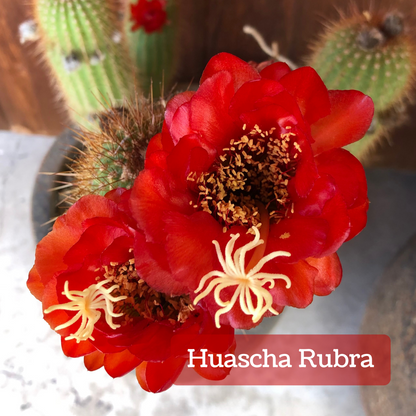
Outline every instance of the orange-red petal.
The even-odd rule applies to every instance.
[[[102,367],[104,364],[104,360],[105,354],[97,350],[89,354],[84,356],[84,364],[88,371],[95,371]]]

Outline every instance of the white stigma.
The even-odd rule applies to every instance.
[[[260,234],[257,227],[252,227],[255,234],[254,240],[236,250],[232,258],[232,254],[236,240],[239,238],[239,234],[231,235],[231,239],[227,244],[225,250],[225,260],[222,254],[218,241],[212,241],[216,248],[216,252],[223,271],[213,271],[205,275],[201,280],[199,286],[195,291],[196,294],[201,291],[207,281],[213,277],[218,276],[211,280],[206,289],[195,298],[194,302],[195,306],[201,299],[205,297],[215,288],[214,294],[214,298],[217,304],[222,307],[215,313],[215,323],[217,328],[220,328],[220,316],[230,311],[239,298],[241,310],[247,315],[251,315],[254,323],[258,322],[268,310],[275,315],[280,314],[272,307],[273,301],[272,295],[264,286],[269,283],[269,290],[275,286],[275,280],[281,279],[285,281],[287,290],[291,287],[291,281],[286,275],[265,273],[260,272],[263,266],[274,258],[282,256],[287,257],[291,256],[290,252],[282,251],[273,252],[264,257],[247,273],[245,271],[245,257],[247,252],[265,243],[260,238]],[[221,290],[231,286],[237,286],[231,300],[227,301],[223,301],[220,296]],[[256,306],[254,307],[252,296],[256,296]]]
[[[101,316],[101,312],[97,309],[101,309],[104,311],[107,324],[113,329],[117,329],[120,325],[114,324],[112,318],[123,316],[123,313],[113,313],[113,303],[127,298],[126,296],[112,297],[111,292],[120,286],[114,285],[109,288],[104,288],[103,285],[110,282],[110,280],[104,280],[97,284],[93,284],[82,291],[69,291],[68,285],[68,281],[65,282],[63,294],[71,301],[67,303],[55,305],[50,307],[44,311],[45,315],[56,310],[60,310],[77,311],[77,314],[67,322],[56,327],[55,331],[69,327],[80,319],[82,320],[79,328],[76,332],[65,338],[65,340],[75,339],[78,343],[89,339],[94,340],[92,334],[95,325]]]

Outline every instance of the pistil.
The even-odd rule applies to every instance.
[[[121,326],[114,323],[112,318],[121,317],[123,313],[113,313],[113,304],[126,298],[126,296],[113,297],[111,294],[119,285],[114,285],[109,288],[103,286],[111,281],[105,280],[97,284],[93,284],[84,290],[80,291],[69,290],[69,282],[65,281],[63,294],[71,301],[64,304],[53,305],[44,311],[45,315],[57,310],[77,311],[76,315],[72,317],[69,321],[56,327],[56,331],[69,327],[81,318],[81,324],[77,331],[71,334],[64,339],[68,340],[75,339],[77,343],[90,339],[94,340],[92,334],[95,326],[102,314],[99,309],[103,310],[105,314],[105,318],[107,323],[111,329],[116,329]]]
[[[222,255],[219,243],[215,240],[213,241],[219,261],[224,271],[215,270],[203,276],[195,293],[201,292],[194,300],[195,305],[202,299],[206,297],[214,290],[214,299],[218,306],[220,306],[215,315],[215,323],[217,328],[220,328],[220,316],[230,311],[234,306],[238,300],[242,311],[247,315],[252,316],[253,323],[257,323],[267,311],[275,315],[279,314],[273,307],[273,298],[269,291],[275,286],[275,281],[280,279],[286,281],[286,289],[291,288],[291,282],[288,276],[281,274],[273,274],[260,272],[265,264],[277,257],[288,257],[292,254],[284,251],[277,251],[269,254],[259,260],[253,268],[246,272],[245,263],[245,257],[248,252],[265,243],[260,238],[260,233],[257,227],[252,227],[254,234],[254,239],[249,243],[241,247],[232,255],[234,249],[235,243],[240,236],[239,234],[231,235],[231,239],[227,244],[225,250],[225,257]],[[236,286],[235,290],[230,300],[225,301],[221,299],[221,291],[232,286]],[[209,281],[208,285],[203,292],[204,285]],[[269,283],[268,291],[264,286]]]

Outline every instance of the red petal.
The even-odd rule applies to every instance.
[[[265,255],[275,251],[286,251],[292,254],[290,257],[278,257],[274,262],[293,263],[311,256],[319,255],[325,247],[328,230],[328,225],[325,220],[317,218],[293,218],[291,219],[284,219],[277,224],[271,225]]]
[[[80,238],[82,230],[79,224],[77,229],[70,227],[64,227],[55,229],[40,241],[36,249],[36,255],[35,266],[41,278],[42,283],[46,286],[51,278],[58,272],[66,270],[68,266],[63,260],[64,257],[67,252]]]
[[[150,155],[146,157],[144,167],[145,165],[145,169],[149,169],[156,168],[164,170],[167,169],[167,159],[168,153],[164,151],[160,151],[158,152],[154,152],[150,154]]]
[[[252,130],[256,125],[259,126],[262,131],[269,131],[272,127],[277,128],[279,127],[284,128],[289,125],[293,126],[297,124],[297,120],[294,115],[284,108],[278,105],[271,104],[255,110],[240,115],[240,118],[243,123],[247,125],[246,131]],[[241,133],[245,133],[242,130]]]
[[[143,390],[148,391],[146,392],[151,392],[147,384],[146,377],[146,368],[148,363],[144,361],[137,367],[136,368],[136,377],[139,383]]]
[[[102,367],[104,364],[104,360],[105,354],[99,351],[95,351],[90,354],[84,356],[84,364],[88,371],[95,371]]]
[[[162,171],[158,169],[146,169],[140,173],[135,182],[130,202],[131,211],[139,226],[145,232],[148,242],[164,242],[166,234],[163,228],[163,219],[166,212],[173,211],[178,211],[187,214],[191,214],[193,210],[189,203],[194,197],[187,190],[179,189],[178,184]]]
[[[205,81],[199,88],[190,102],[191,129],[195,132],[199,133],[208,146],[210,146],[220,152],[223,148],[227,146],[232,138],[238,137],[240,130],[234,123],[228,112],[231,100],[234,95],[233,82],[232,76],[227,72],[223,71],[217,73]],[[171,132],[173,135],[173,127]]]
[[[314,292],[316,295],[323,296],[329,295],[340,284],[342,277],[342,267],[338,256],[335,252],[334,254],[321,258],[309,258],[306,260],[310,265],[314,267],[318,270],[318,274],[315,278],[314,285]]]
[[[338,189],[346,203],[351,223],[351,229],[348,240],[352,238],[357,234],[365,227],[367,220],[367,212],[369,204],[367,196],[367,186],[364,169],[359,161],[347,151],[343,149],[336,149],[323,153],[315,158],[320,173],[329,175],[334,179]]]
[[[337,189],[335,183],[331,177],[325,175],[316,180],[312,189],[305,198],[300,198],[296,192],[290,192],[291,199],[294,203],[294,214],[295,216],[299,215],[303,217],[317,216],[321,215],[326,203],[337,194]]]
[[[104,366],[107,373],[113,378],[120,377],[128,373],[137,367],[141,362],[137,357],[132,354],[127,350],[117,353],[109,354],[105,354],[104,362]]]
[[[88,340],[77,343],[75,339],[68,340],[68,341],[61,337],[61,346],[64,354],[68,357],[75,358],[87,355],[96,351],[96,349]]]
[[[146,281],[147,284],[155,290],[173,295],[179,295],[187,292],[187,286],[172,279],[172,274],[167,259],[167,254],[164,245],[146,242],[145,236],[141,233],[137,233],[135,240],[135,246],[134,250],[135,256],[135,263],[136,269],[141,278]]]
[[[118,205],[122,202],[123,195],[127,192],[128,193],[129,191],[124,188],[117,188],[110,191],[105,194],[105,198],[110,200],[114,202]]]
[[[67,226],[71,226],[76,228],[80,228],[83,222],[88,219],[96,217],[113,218],[118,218],[119,212],[117,205],[112,201],[104,197],[96,195],[88,195],[77,201],[67,212],[64,217]]]
[[[153,153],[158,152],[169,152],[174,148],[172,140],[168,131],[164,131],[164,132],[156,134],[150,141],[147,148],[146,153],[146,159],[148,159]],[[163,129],[167,130],[166,124],[164,121]]]
[[[129,351],[141,360],[150,361],[159,361],[167,359],[170,354],[170,345],[173,334],[173,327],[168,324],[168,326],[154,322],[142,331],[141,332],[140,340],[133,345],[129,347]]]
[[[175,331],[171,341],[171,356],[177,357],[188,358],[189,354],[188,349],[195,349],[197,350],[204,347],[205,337],[200,333],[201,331],[200,322],[193,323],[192,325],[187,326],[189,319],[188,319],[185,324],[180,327]]]
[[[255,108],[261,109],[265,109],[269,106],[277,106],[282,108],[286,111],[288,115],[282,115],[280,119],[276,119],[274,126],[275,128],[279,125],[284,129],[288,126],[298,126],[305,134],[309,135],[310,127],[306,124],[304,120],[301,112],[295,98],[291,96],[288,92],[284,90],[280,93],[276,95],[272,96],[266,96],[256,101]]]
[[[326,220],[329,224],[329,228],[327,236],[326,247],[320,256],[325,256],[334,253],[346,240],[350,232],[350,218],[344,201],[341,195],[337,194],[334,198],[327,202],[320,217]]]
[[[342,147],[361,139],[365,134],[370,126],[374,111],[374,105],[372,99],[358,91],[353,90],[347,91],[336,91],[329,91],[329,95],[331,106],[331,111],[330,115],[316,122],[312,127],[312,135],[315,141],[312,146],[315,155],[319,154],[332,149]]]
[[[303,197],[307,196],[313,188],[315,182],[319,176],[313,156],[311,147],[306,137],[300,132],[298,132],[298,136],[296,139],[302,150],[296,169],[296,174],[292,181],[295,189],[298,196]]]
[[[111,227],[107,225],[98,224],[88,227],[84,232],[78,242],[69,249],[64,257],[64,261],[69,265],[82,264],[88,256],[90,265],[98,265],[99,256],[113,241],[119,237],[127,236],[125,231],[121,228]]]
[[[116,238],[102,253],[100,260],[100,264],[108,265],[112,262],[122,264],[130,260],[133,256],[130,250],[133,249],[134,243],[134,239],[131,237],[124,236]]]
[[[302,67],[291,72],[285,76],[279,81],[296,100],[305,119],[310,124],[312,124],[318,120],[330,114],[330,103],[327,89],[316,71],[310,67]]]
[[[335,149],[323,153],[315,158],[319,173],[330,175],[335,181],[337,187],[344,199],[348,208],[360,205],[367,199],[367,186],[364,169],[359,161],[351,153],[344,149]]]
[[[179,376],[187,360],[183,358],[172,358],[172,357],[161,363],[144,362],[139,365],[136,370],[136,376],[141,387],[146,391],[156,393],[164,391],[170,388]]]
[[[171,126],[172,120],[176,111],[177,111],[179,107],[187,102],[189,102],[192,97],[195,93],[196,92],[190,91],[185,91],[185,92],[175,95],[167,104],[165,114],[165,121],[169,128]]]
[[[186,102],[179,107],[176,111],[172,118],[169,131],[171,135],[174,144],[176,145],[180,139],[184,136],[193,134],[194,132],[191,127],[191,102]]]
[[[40,276],[35,266],[34,265],[29,273],[29,277],[27,282],[27,286],[33,296],[41,302],[42,298],[44,290],[44,285],[42,284]]]
[[[91,344],[98,350],[102,352],[107,354],[116,353],[123,351],[126,347],[119,347],[112,344],[113,339],[112,336],[118,334],[114,332],[111,328],[110,329],[102,316],[100,320],[96,323],[93,333],[94,340],[90,340]],[[98,328],[104,329],[101,332]]]
[[[57,279],[53,278],[45,285],[44,292],[42,298],[42,312],[51,306],[59,304],[57,292]],[[54,330],[58,326],[67,322],[71,318],[68,313],[62,310],[56,310],[48,314],[44,314],[44,319],[50,326]],[[58,333],[63,336],[69,336],[71,332],[69,327],[59,331]]]
[[[189,217],[176,213],[171,213],[167,215],[165,220],[167,237],[166,240],[166,251],[173,278],[187,287],[187,292],[196,289],[199,284],[200,279],[207,273],[214,270],[217,258],[214,246],[212,240],[219,240],[222,234],[221,226],[207,212],[198,212]]]
[[[351,227],[349,237],[344,241],[348,241],[357,235],[366,226],[367,222],[367,212],[369,207],[369,203],[368,198],[362,205],[352,208],[348,209],[348,214],[350,218]]]
[[[291,70],[290,68],[286,63],[282,62],[276,62],[266,67],[260,72],[260,76],[263,78],[269,79],[271,80],[278,81],[283,77],[292,71]]]
[[[67,270],[67,265],[63,259],[68,250],[78,241],[83,230],[82,223],[89,218],[99,217],[116,218],[121,215],[116,203],[104,197],[94,195],[90,195],[82,198],[71,207],[66,214],[58,218],[53,227],[53,231],[46,236],[37,246],[35,266],[41,278],[42,283],[46,285],[49,281],[57,272]]]
[[[233,78],[233,83],[235,92],[243,83],[260,78],[258,73],[251,65],[231,54],[227,53],[220,53],[210,59],[204,71],[200,80],[200,84],[202,84],[208,79],[212,77],[219,72],[224,71],[229,71]]]
[[[246,83],[237,91],[232,100],[230,105],[229,114],[236,120],[238,120],[240,115],[254,109],[257,101],[267,96],[275,96],[284,90],[283,86],[277,82],[265,79],[258,80]]]
[[[203,149],[201,146],[201,142],[197,135],[194,134],[183,137],[168,156],[167,161],[168,168],[174,177],[183,183],[184,186],[187,186],[187,178],[190,172],[196,172],[197,176],[202,172],[207,170],[214,161],[216,156],[216,152],[213,152],[211,148]]]
[[[276,305],[285,306],[291,306],[299,308],[305,308],[312,302],[314,291],[314,281],[318,273],[316,269],[308,264],[306,261],[300,261],[294,264],[279,264],[278,272],[287,276],[291,281],[291,286],[288,290],[286,287],[286,282],[282,280],[276,280],[276,285],[270,292]]]
[[[201,333],[206,336],[204,347],[211,351],[215,353],[222,353],[228,351],[232,349],[235,343],[234,330],[235,329],[228,325],[223,325],[219,328],[216,327],[213,317],[209,314],[205,312],[203,315],[203,320],[201,324]]]
[[[219,367],[219,359],[218,355],[222,356],[221,358],[222,366],[228,360],[224,358],[225,354],[214,354],[209,349],[206,353],[209,358],[208,354],[212,354],[214,363],[213,364],[218,367],[211,367],[211,359],[207,358],[206,363],[207,367],[200,367],[203,363],[202,360],[195,360],[194,365],[195,365],[194,370],[195,372],[204,378],[210,380],[222,380],[226,378],[229,374],[232,368],[223,367]],[[196,356],[200,356],[202,354],[199,350],[194,353]]]

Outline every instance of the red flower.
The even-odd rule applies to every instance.
[[[161,30],[162,27],[166,24],[167,20],[167,14],[165,10],[166,6],[166,0],[139,0],[137,4],[131,4],[131,19],[134,23],[131,29],[133,31],[135,31],[142,27],[143,27],[146,33],[150,33]]]
[[[190,293],[196,304],[205,306],[215,318],[217,326],[230,324],[235,328],[250,328],[258,324],[264,316],[276,315],[286,306],[305,307],[311,303],[314,295],[328,295],[341,281],[342,269],[336,252],[342,243],[355,236],[365,226],[368,203],[364,171],[357,159],[341,147],[360,139],[368,129],[373,115],[373,100],[357,91],[328,91],[316,72],[310,66],[291,71],[285,63],[271,64],[260,71],[230,54],[223,53],[212,58],[205,69],[197,92],[185,92],[174,97],[168,104],[162,133],[152,139],[148,148],[145,169],[135,181],[130,204],[133,215],[143,233],[135,241],[135,250],[142,255],[136,259],[137,270],[147,283],[161,292],[180,294]]]
[[[140,234],[129,210],[128,203],[130,192],[120,188],[110,192],[104,197],[94,195],[83,197],[55,222],[53,229],[37,246],[35,264],[29,275],[28,287],[34,296],[41,301],[45,319],[61,336],[63,353],[71,357],[85,356],[84,361],[88,370],[95,370],[103,366],[110,376],[119,377],[139,366],[141,370],[137,372],[139,383],[149,391],[158,392],[169,388],[176,379],[186,362],[188,348],[198,349],[203,348],[213,349],[211,334],[222,334],[225,340],[218,353],[227,353],[233,345],[233,331],[231,327],[226,327],[218,331],[209,314],[200,307],[194,309],[188,296],[173,297],[156,292],[137,276],[133,251],[135,235]],[[183,339],[188,340],[179,347],[177,339]],[[213,378],[208,368],[203,376]],[[215,375],[225,377],[226,373],[218,374],[218,370]]]

